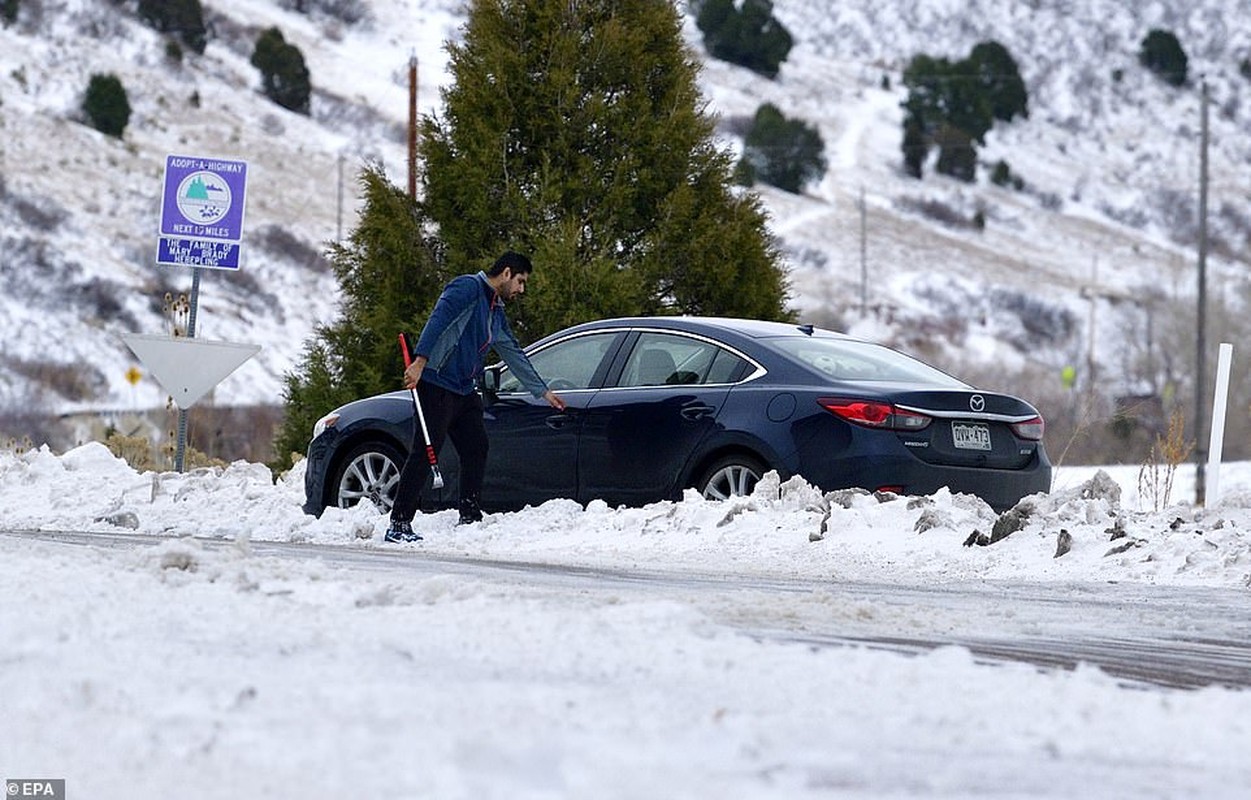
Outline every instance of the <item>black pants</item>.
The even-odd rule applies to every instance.
[[[423,381],[418,383],[417,390],[434,451],[439,454],[445,440],[450,437],[460,458],[459,488],[461,501],[470,500],[477,502],[483,485],[488,447],[481,398],[476,392],[460,395]],[[394,521],[411,521],[420,505],[421,494],[429,484],[430,470],[420,423],[414,414],[414,432],[409,455],[402,469],[391,516]]]

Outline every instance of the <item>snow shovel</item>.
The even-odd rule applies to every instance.
[[[421,404],[415,386],[410,389],[410,393],[415,412],[421,429],[426,450],[427,459],[430,466],[432,477],[432,487],[438,489],[444,487],[444,482],[438,467],[436,454],[432,445]],[[405,333],[399,333],[399,341],[406,371],[411,363],[411,358]]]

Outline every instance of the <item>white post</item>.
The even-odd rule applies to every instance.
[[[1214,505],[1219,502],[1220,480],[1219,469],[1221,458],[1232,352],[1232,344],[1222,342],[1219,347],[1218,363],[1208,457],[1207,476],[1206,505]]]

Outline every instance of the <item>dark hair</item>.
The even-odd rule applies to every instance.
[[[513,274],[528,273],[533,272],[533,266],[529,258],[522,254],[512,251],[507,251],[500,256],[486,273],[490,277],[495,277],[501,274],[506,268],[511,270]]]

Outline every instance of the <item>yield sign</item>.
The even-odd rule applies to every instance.
[[[125,334],[120,337],[143,363],[181,409],[187,409],[261,349],[259,345],[240,344],[183,337],[131,334]]]

